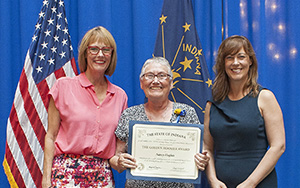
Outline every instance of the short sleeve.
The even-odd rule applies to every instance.
[[[115,133],[116,137],[122,141],[127,143],[129,132],[129,124],[128,113],[128,109],[125,109],[122,114],[118,123],[117,129],[116,129]]]

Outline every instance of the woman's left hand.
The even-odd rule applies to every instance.
[[[243,182],[236,187],[237,188],[255,188],[256,186],[246,181]]]
[[[210,160],[209,156],[208,156],[206,151],[202,153],[197,153],[194,158],[195,160],[196,165],[199,170],[203,171],[205,170],[209,160]]]

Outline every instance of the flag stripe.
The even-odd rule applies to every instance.
[[[22,102],[23,105],[26,104],[24,109],[26,113],[21,114],[23,113],[21,112],[19,113],[21,117],[19,118],[22,118],[22,115],[28,115],[29,113],[29,120],[31,122],[25,125],[31,125],[34,130],[35,133],[38,138],[40,144],[43,145],[44,141],[43,140],[45,133],[46,135],[45,129],[42,129],[44,128],[40,126],[42,123],[37,112],[36,108],[33,108],[34,104],[34,103],[29,93],[28,88],[28,84],[26,76],[24,75],[24,71],[22,71],[19,86],[20,90],[20,94],[22,97],[24,101],[24,102],[20,99],[15,102],[19,103],[17,102]],[[18,108],[16,109],[23,107],[20,105],[16,104],[14,105],[18,105]],[[19,94],[17,97],[19,98]],[[16,94],[18,94],[17,91]]]
[[[57,70],[54,72],[56,78],[58,78],[66,76],[64,70],[61,68]]]
[[[25,142],[25,141],[29,143],[35,159],[37,159],[38,163],[41,172],[42,170],[42,164],[43,152],[43,148],[40,146],[44,146],[38,143],[40,143],[44,144],[44,139],[43,139],[41,143],[38,138],[40,138],[37,136],[40,136],[44,138],[45,132],[43,136],[35,133],[38,132],[34,130],[34,127],[40,128],[44,130],[41,126],[32,126],[30,122],[30,120],[26,113],[23,113],[27,110],[25,108],[24,102],[20,96],[21,96],[20,90],[18,88],[20,87],[17,87],[16,93],[17,95],[14,105],[14,108],[11,110],[16,110],[18,122],[15,122],[15,126],[20,126],[20,124],[24,126],[19,127],[24,131],[26,138],[27,139],[22,141]],[[13,117],[10,118],[13,119]],[[41,132],[43,131],[38,131]]]
[[[77,69],[76,65],[75,58],[73,58],[72,57],[71,62],[66,63],[63,67],[67,76],[70,77],[76,76],[75,75],[76,72],[77,74]]]
[[[21,125],[19,124],[15,124],[11,127],[14,133],[17,140],[16,140],[24,157],[25,162],[32,177],[36,177],[33,179],[37,185],[38,181],[38,179],[42,178],[42,174],[38,164],[37,163],[34,157],[31,156],[35,156],[34,155],[31,149],[24,132],[22,128],[25,127],[25,126],[19,126]],[[12,109],[10,120],[11,119],[18,119],[17,114],[15,110],[15,108]],[[26,183],[26,179],[28,179],[29,182],[31,178],[29,177],[24,179]],[[22,117],[26,117],[24,115],[24,113]],[[29,127],[30,126],[26,126],[27,127]]]
[[[15,182],[18,182],[19,187],[25,187],[25,184],[21,175],[18,168],[14,168],[16,165],[15,160],[8,160],[4,159],[3,165],[5,170],[6,175],[8,176],[8,180],[12,188],[13,187],[17,187],[17,183]],[[11,159],[15,159],[14,158],[11,152],[7,143],[6,144],[6,149],[5,158]]]
[[[32,100],[34,101],[36,107],[38,106],[38,107],[42,108],[47,112],[46,108],[48,105],[48,100],[47,95],[49,91],[49,88],[47,83],[44,78],[44,80],[43,80],[37,84],[36,83],[36,88],[38,91],[38,93],[33,93],[34,95],[32,96],[32,92],[30,92],[32,90],[29,90],[31,97],[33,98],[38,96],[39,98],[40,96],[41,101],[36,100]],[[46,115],[48,113],[42,113],[42,115]],[[43,123],[44,126],[48,123],[44,122]],[[47,115],[46,118],[42,118],[46,120],[47,119]],[[41,103],[42,101],[43,105],[38,103]]]
[[[26,58],[24,68],[25,74],[26,72],[26,78],[24,75],[23,79],[27,78],[26,80],[29,85],[27,89],[30,94],[31,97],[34,102],[27,105],[25,106],[30,106],[33,108],[37,109],[38,116],[41,122],[44,127],[44,130],[46,130],[47,120],[47,111],[45,105],[46,102],[43,102],[43,105],[42,102],[43,100],[41,95],[38,93],[40,93],[38,89],[32,76],[32,73],[33,69],[31,60],[28,51]],[[20,82],[21,80],[23,78],[20,78]]]
[[[11,125],[10,121],[8,121],[7,132],[7,143],[13,158],[8,158],[6,155],[6,160],[14,160],[15,162],[14,166],[11,166],[11,170],[13,174],[13,171],[14,173],[19,172],[22,177],[22,181],[23,181],[25,185],[24,187],[32,187],[32,188],[36,187],[33,181],[30,177],[31,175],[29,169],[23,167],[27,167],[24,157],[18,143],[19,138],[17,139],[12,129],[12,125]],[[15,179],[19,187],[21,187],[20,184],[20,179]],[[16,171],[12,170],[14,169],[18,169]],[[16,177],[15,173],[14,175],[14,177]],[[14,111],[13,108],[12,111]]]
[[[49,87],[50,88],[51,88],[57,79],[55,75],[56,74],[52,74],[50,75],[45,79],[47,83],[47,84]],[[45,130],[47,130],[47,127],[45,127]]]

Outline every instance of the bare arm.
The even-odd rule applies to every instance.
[[[262,90],[259,96],[258,101],[258,105],[265,122],[265,127],[268,140],[270,147],[256,168],[252,173],[243,183],[238,186],[239,188],[246,187],[256,187],[274,168],[277,162],[285,150],[285,134],[283,118],[282,112],[280,107],[274,95],[271,91],[267,90]]]
[[[199,153],[195,154],[194,158],[196,165],[199,170],[203,171],[205,170],[209,160],[211,159],[208,156],[206,151],[201,152],[203,153]]]
[[[208,178],[209,184],[210,182],[211,187],[216,188],[226,188],[225,184],[218,180],[216,174],[215,165],[213,154],[214,156],[214,143],[212,135],[210,133],[209,126],[210,118],[210,114],[211,102],[208,102],[206,105],[205,111],[204,122],[204,139],[203,144],[204,149],[203,151],[207,152],[207,155],[210,159],[206,168],[206,173]]]
[[[44,159],[43,172],[42,187],[44,188],[48,188],[51,184],[51,172],[54,154],[55,148],[54,143],[56,139],[58,132],[60,124],[60,117],[59,112],[54,103],[54,101],[52,97],[51,98],[49,103],[48,112],[48,130],[45,137]]]
[[[126,143],[118,139],[117,138],[117,143],[115,155],[109,160],[111,167],[116,170],[120,173],[124,171],[125,169],[130,168],[137,168],[136,161],[130,154],[126,153],[125,149],[126,145]]]

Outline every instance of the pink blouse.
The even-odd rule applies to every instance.
[[[117,86],[111,83],[107,80],[108,85],[106,97],[102,103],[100,104],[95,94],[94,87],[86,77],[85,73],[82,73],[74,78],[65,77],[61,78],[54,84],[49,93],[53,97],[55,105],[59,111],[61,120],[59,131],[55,143],[55,155],[60,154],[70,154],[91,155],[105,159],[109,159],[114,155],[116,147],[116,138],[114,132],[117,126],[119,118],[123,110],[127,108],[127,96],[124,90]]]

